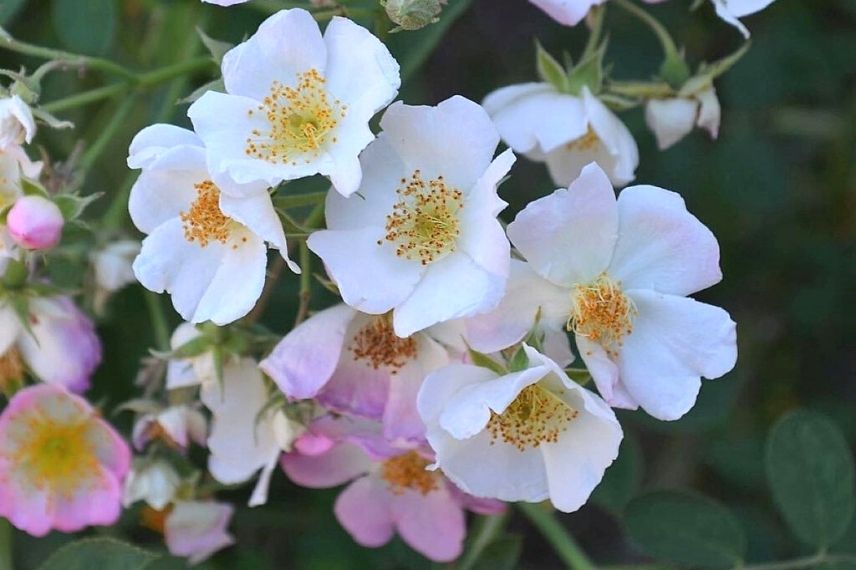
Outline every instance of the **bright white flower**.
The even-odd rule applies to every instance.
[[[36,124],[30,107],[16,94],[0,100],[0,150],[4,151],[22,144],[31,142],[36,132]]]
[[[775,0],[712,0],[716,13],[720,18],[738,29],[746,39],[750,37],[749,30],[740,22],[739,18],[753,14],[762,10],[771,4]]]
[[[158,511],[165,509],[168,504],[172,502],[181,483],[181,477],[168,462],[163,460],[148,461],[134,466],[125,480],[123,495],[123,504],[126,508],[138,501],[144,501],[152,508]]]
[[[89,256],[93,271],[95,286],[95,297],[94,302],[97,313],[102,313],[110,296],[124,287],[136,281],[132,267],[133,259],[140,253],[141,243],[135,240],[121,240],[110,243],[106,246],[97,250]]]
[[[189,564],[196,564],[205,560],[218,551],[235,543],[234,538],[226,529],[232,517],[234,510],[231,505],[212,501],[181,501],[177,502],[164,521],[164,533],[167,546],[171,554],[188,558]]]
[[[530,0],[530,2],[540,8],[552,18],[563,25],[570,26],[574,26],[584,19],[591,9],[595,6],[603,4],[606,0]],[[642,0],[647,3],[652,4],[661,2],[665,0]]]
[[[469,365],[449,365],[429,375],[419,393],[417,405],[427,429],[427,439],[436,453],[436,466],[462,490],[475,496],[512,501],[538,502],[549,498],[557,509],[568,513],[582,506],[603,476],[605,470],[617,456],[622,430],[612,410],[598,397],[571,380],[557,364],[531,347],[523,345],[529,361],[527,369],[500,376],[488,369]]]
[[[636,143],[626,125],[584,86],[579,96],[562,93],[549,83],[525,83],[500,88],[488,95],[483,104],[495,123],[503,140],[516,152],[525,154],[531,160],[545,162],[555,184],[565,187],[577,177],[584,166],[593,161],[598,163],[615,186],[623,186],[634,179],[639,157]]]
[[[184,319],[196,323],[210,320],[219,325],[227,324],[247,314],[254,306],[262,291],[266,272],[268,241],[284,257],[293,271],[299,272],[299,268],[288,259],[284,231],[264,185],[258,186],[259,191],[241,198],[229,195],[213,182],[205,164],[205,149],[194,133],[174,126],[159,124],[144,128],[131,143],[128,166],[143,169],[131,192],[129,206],[131,217],[138,229],[148,235],[133,266],[136,278],[151,291],[171,293],[174,307]]]
[[[675,144],[691,132],[694,126],[706,129],[713,140],[717,138],[720,124],[721,108],[714,87],[710,86],[701,91],[686,97],[675,97],[664,99],[650,99],[646,105],[645,116],[647,125],[655,135],[659,149],[664,150]]]
[[[269,393],[256,363],[248,358],[236,363],[227,363],[224,368],[222,385],[215,382],[202,384],[200,398],[213,415],[211,434],[208,440],[208,446],[211,453],[208,465],[210,472],[215,479],[226,484],[237,484],[248,480],[262,470],[249,502],[250,507],[266,503],[271,475],[277,463],[281,450],[273,413],[261,413],[269,400]]]
[[[590,164],[568,190],[561,189],[528,205],[507,228],[510,240],[528,261],[529,296],[502,303],[491,318],[503,324],[494,339],[486,328],[480,341],[489,347],[513,339],[521,339],[532,326],[539,309],[541,322],[554,328],[564,325],[575,334],[577,347],[603,398],[612,406],[635,409],[640,406],[655,418],[674,421],[693,407],[703,378],[719,378],[734,367],[737,355],[736,326],[725,310],[685,297],[721,281],[718,244],[709,229],[688,212],[680,195],[652,186],[634,186],[623,190],[618,200],[605,174],[596,164]]]
[[[322,258],[347,304],[365,313],[381,314],[392,310],[395,334],[404,338],[433,324],[493,309],[504,294],[509,264],[509,243],[496,216],[507,204],[497,196],[497,186],[516,159],[510,150],[491,161],[500,137],[482,107],[457,95],[433,107],[392,104],[381,120],[382,133],[360,157],[365,176],[359,194],[346,199],[330,191],[326,201],[327,230],[314,233],[308,240],[309,248]]]
[[[189,108],[188,115],[207,148],[208,164],[216,182],[228,178],[241,185],[262,181],[265,186],[275,186],[281,182],[320,173],[329,177],[337,190],[347,197],[360,186],[361,172],[358,155],[374,137],[368,125],[369,120],[394,98],[400,85],[399,67],[385,46],[367,30],[344,18],[334,17],[322,37],[318,25],[310,13],[301,9],[279,11],[266,20],[251,38],[225,54],[221,65],[227,93],[207,92]],[[223,189],[243,196],[254,190],[251,186]]]
[[[245,3],[249,0],[202,0],[203,2],[225,7]]]

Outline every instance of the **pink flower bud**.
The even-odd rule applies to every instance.
[[[57,205],[45,198],[39,196],[32,195],[19,198],[14,204],[7,215],[7,226],[9,233],[14,241],[23,248],[34,250],[48,249],[54,246],[60,241],[64,220],[61,212]]]

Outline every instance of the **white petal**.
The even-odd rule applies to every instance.
[[[347,103],[349,112],[359,116],[365,122],[394,99],[400,85],[399,66],[384,44],[367,30],[348,19],[334,16],[324,33],[324,39],[328,52],[328,59],[326,77],[328,90],[339,99]]]
[[[499,141],[499,136],[490,118],[481,106],[460,96],[455,96],[434,107],[405,105],[399,101],[388,108],[381,121],[381,126],[389,138],[390,143],[405,163],[408,174],[420,169],[423,179],[427,180],[443,176],[448,184],[466,193],[473,187],[489,166]]]
[[[466,253],[483,269],[497,275],[509,275],[510,247],[504,230],[496,217],[508,204],[497,196],[497,185],[508,172],[516,159],[510,148],[496,158],[468,195],[460,216],[461,234],[458,239],[457,246]]]
[[[582,93],[586,111],[591,127],[602,141],[615,161],[611,168],[606,171],[615,186],[623,186],[634,179],[639,160],[638,148],[632,134],[622,121],[598,99],[592,95],[587,87],[583,87]]]
[[[557,286],[536,274],[528,264],[512,258],[506,294],[496,309],[488,313],[471,317],[466,320],[466,337],[472,348],[485,353],[493,353],[508,347],[522,340],[533,327],[540,308],[540,323],[546,328],[563,332],[571,307],[571,298],[569,289]]]
[[[400,186],[401,177],[406,176],[404,164],[389,143],[386,134],[382,134],[368,146],[359,158],[362,168],[362,181],[359,193],[346,199],[338,192],[332,191],[328,193],[325,212],[328,228],[334,230],[354,230],[370,226],[385,227],[386,217],[392,210],[394,204],[399,200],[395,190]]]
[[[747,39],[751,36],[747,28],[737,19],[737,15],[732,11],[731,4],[732,0],[712,0],[717,15],[724,21],[730,24],[739,30],[742,35]]]
[[[534,4],[540,8],[556,21],[567,26],[574,26],[584,19],[587,14],[593,6],[604,3],[606,0],[529,0]]]
[[[446,406],[457,394],[464,387],[490,381],[498,378],[497,374],[486,368],[463,364],[451,364],[433,372],[427,376],[417,397],[417,406],[419,413],[426,425],[434,425],[438,424],[440,416]]]
[[[180,214],[189,210],[191,205],[198,195],[195,186],[208,178],[206,171],[197,169],[181,170],[166,169],[143,170],[131,189],[128,207],[132,221],[140,231],[150,234],[160,225],[172,219],[178,218]]]
[[[396,307],[393,316],[393,322],[396,334],[405,337],[434,324],[453,319],[485,312],[495,308],[504,294],[507,276],[489,273],[475,263],[470,257],[463,253],[453,253],[440,260],[430,264],[410,296],[402,303]]]
[[[4,303],[0,307],[0,355],[4,355],[15,341],[22,330],[22,326],[16,313],[9,305]]]
[[[706,129],[709,133],[712,139],[716,139],[720,128],[721,112],[721,107],[715,90],[712,86],[696,95],[700,104],[697,122],[697,126]]]
[[[294,86],[298,80],[297,75],[313,68],[323,74],[326,66],[327,49],[320,32],[318,25],[310,13],[302,9],[290,9],[277,12],[262,23],[254,35],[225,54],[222,63],[223,78],[228,93],[252,98],[260,101],[269,94],[273,80],[288,86]]]
[[[681,196],[676,193],[652,186],[633,186],[622,191],[618,200],[619,222],[619,237],[608,272],[615,279],[620,281],[623,289],[651,289],[675,295],[687,295],[711,286],[720,281],[722,276],[719,266],[719,249],[715,236],[697,218],[688,212]]]
[[[267,192],[261,192],[242,197],[234,197],[222,193],[220,199],[220,209],[224,214],[245,226],[257,236],[270,243],[278,250],[291,270],[296,273],[300,273],[300,269],[288,256],[285,234],[280,220],[273,206],[270,196]]]
[[[272,426],[272,413],[260,419],[258,415],[268,401],[267,389],[255,362],[250,359],[243,359],[237,364],[225,366],[222,386],[217,383],[203,384],[200,394],[201,400],[213,415],[212,428],[208,443],[211,454],[209,458],[209,470],[218,481],[228,484],[240,483],[250,478],[259,470],[268,465],[272,457],[278,457],[279,450]]]
[[[494,121],[502,139],[517,152],[526,153],[536,149],[542,152],[550,152],[556,148],[580,137],[586,133],[588,123],[583,103],[579,97],[560,93],[547,84],[524,84],[503,88],[489,95],[483,103]]]
[[[646,123],[655,136],[660,150],[664,150],[670,147],[682,139],[691,132],[695,124],[699,105],[697,101],[683,98],[671,98],[667,99],[653,99],[648,101],[645,110],[645,117]]]
[[[568,190],[560,189],[550,195],[530,203],[507,228],[512,243],[519,249],[537,273],[556,284],[569,286],[575,283],[587,283],[599,275],[609,263],[618,233],[618,210],[613,189],[604,172],[594,163],[584,168],[579,178],[572,183]]]
[[[174,152],[184,152],[187,147],[192,147],[202,148],[202,142],[194,132],[171,124],[155,124],[142,129],[133,139],[130,145],[127,163],[129,168],[135,169],[140,168],[159,168],[161,159],[170,160],[170,155]]]
[[[422,266],[417,262],[397,257],[389,243],[377,244],[384,234],[383,227],[368,227],[363,229],[346,231],[324,230],[313,233],[307,241],[309,248],[323,260],[331,277],[337,284],[344,301],[353,308],[367,313],[378,314],[386,312],[402,302],[410,295],[419,280],[423,270]]]
[[[685,414],[694,405],[700,386],[700,377],[718,378],[733,368],[737,359],[736,326],[725,310],[687,298],[661,294],[651,291],[634,290],[626,292],[635,303],[639,313],[635,319],[633,332],[625,337],[618,361],[621,379],[629,394],[651,415],[662,420],[674,420]]]

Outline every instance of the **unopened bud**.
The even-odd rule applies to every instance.
[[[383,5],[390,20],[399,27],[392,31],[400,30],[412,31],[420,29],[437,21],[446,0],[381,0]]]
[[[58,206],[48,199],[34,195],[30,195],[19,198],[8,212],[7,221],[7,228],[10,235],[17,244],[25,249],[36,250],[50,249],[59,243],[64,223],[63,215]]]

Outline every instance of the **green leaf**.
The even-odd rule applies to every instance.
[[[561,92],[569,92],[569,83],[566,71],[560,63],[536,41],[536,66],[539,77],[544,81],[551,84]]]
[[[158,559],[159,555],[113,539],[105,538],[95,538],[76,541],[66,545],[54,552],[37,570],[141,570],[148,564]]]
[[[626,511],[626,523],[631,537],[651,556],[677,563],[705,568],[724,568],[736,566],[742,562],[746,549],[746,540],[743,530],[731,512],[717,502],[701,496],[669,491],[661,491],[647,494],[632,500]]]
[[[508,534],[490,542],[481,553],[477,561],[472,567],[473,570],[513,570],[519,567],[519,560],[522,553],[523,541],[521,536]]]
[[[61,43],[67,48],[75,52],[90,55],[103,55],[109,52],[113,44],[118,20],[118,12],[115,0],[53,0],[52,9],[52,20],[54,29]]]
[[[232,49],[234,45],[230,43],[214,39],[207,35],[201,28],[197,28],[196,30],[202,42],[216,63],[220,64],[226,52]]]
[[[819,547],[825,547],[835,542],[845,531],[853,515],[856,499],[854,491],[854,464],[852,455],[843,436],[836,426],[823,416],[812,412],[796,411],[784,417],[772,428],[766,449],[766,469],[774,500],[792,530],[801,541]]]

